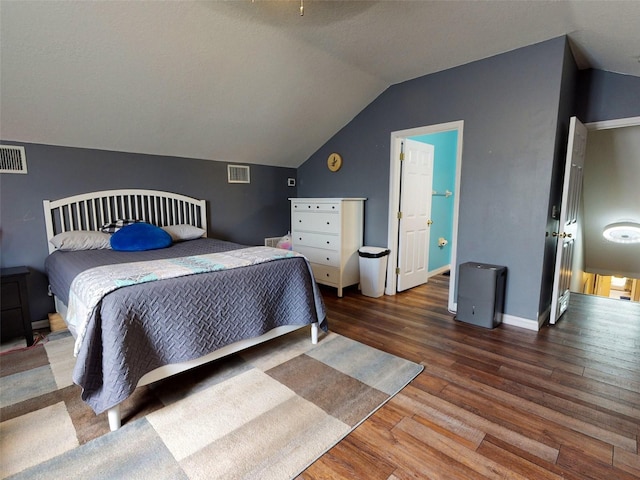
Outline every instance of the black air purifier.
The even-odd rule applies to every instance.
[[[501,323],[504,306],[504,295],[506,283],[506,276],[507,268],[503,266],[484,264],[473,262],[469,262],[460,265],[459,269],[458,284],[457,309],[456,320],[487,328],[494,328]]]

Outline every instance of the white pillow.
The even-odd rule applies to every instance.
[[[56,249],[67,251],[87,250],[98,249],[110,249],[110,236],[109,234],[97,231],[69,231],[58,234],[49,241]]]
[[[175,225],[160,227],[169,234],[174,242],[190,240],[196,239],[201,237],[205,234],[205,230],[191,225],[185,224]]]

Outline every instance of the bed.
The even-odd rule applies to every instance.
[[[97,414],[107,411],[111,431],[121,427],[120,403],[131,395],[134,389],[310,325],[312,342],[317,343],[318,329],[328,330],[324,304],[306,258],[291,251],[259,246],[246,246],[207,237],[206,201],[168,192],[129,189],[95,192],[43,202],[49,253],[44,265],[56,307],[76,339],[74,353],[77,357],[73,375],[74,382],[82,387],[82,398]],[[162,247],[155,245],[157,238],[162,238]]]

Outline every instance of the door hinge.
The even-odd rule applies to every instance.
[[[402,161],[406,158],[405,157],[404,152],[402,152],[401,151],[399,160]]]
[[[400,275],[401,272],[399,267],[396,267],[395,272],[396,275]]]
[[[402,219],[402,212],[398,212],[397,214],[397,218],[400,219]]]

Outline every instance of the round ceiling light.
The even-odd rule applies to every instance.
[[[603,231],[603,235],[606,240],[617,243],[640,243],[640,224],[632,222],[620,222],[607,225]]]

